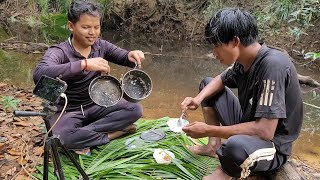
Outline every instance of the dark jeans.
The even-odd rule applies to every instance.
[[[66,147],[70,149],[81,149],[89,147],[103,145],[109,142],[107,134],[109,132],[118,131],[123,129],[137,121],[142,115],[142,108],[140,104],[136,103],[132,103],[122,100],[119,103],[111,107],[106,108],[93,104],[86,106],[80,107],[76,110],[67,112],[64,113],[59,121],[53,129],[53,133],[59,136],[59,138]],[[52,118],[50,122],[52,126],[60,114],[58,111]]]
[[[223,171],[230,176],[239,178],[240,177],[246,177],[251,174],[275,170],[281,167],[287,160],[288,156],[276,152],[274,145],[271,141],[266,141],[254,136],[244,135],[234,135],[227,139],[216,152],[219,158]],[[215,96],[202,102],[202,107],[213,107],[217,111],[219,116],[218,119],[223,126],[228,126],[242,123],[242,113],[240,104],[238,99],[229,88],[225,87],[224,90]],[[201,91],[213,78],[207,77],[200,84],[199,90]]]

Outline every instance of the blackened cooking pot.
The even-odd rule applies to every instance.
[[[101,75],[92,80],[89,86],[89,95],[92,100],[98,105],[106,107],[110,107],[116,104],[121,100],[123,96],[123,92],[121,84],[116,78],[110,75]]]
[[[125,74],[124,75],[122,79],[122,88],[124,92],[123,96],[127,101],[134,102],[138,102],[146,98],[151,94],[152,88],[152,83],[151,79],[147,73],[139,69],[135,68],[130,70]]]

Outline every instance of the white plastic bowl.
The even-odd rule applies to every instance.
[[[184,120],[186,119],[181,119],[181,123],[179,126],[178,120],[179,122],[179,118],[172,118],[167,121],[167,125],[168,125],[171,131],[175,132],[179,133],[177,132],[182,132],[182,128],[190,123],[188,122],[190,121]]]
[[[154,158],[158,164],[170,164],[175,157],[175,155],[171,152],[168,150],[164,150],[160,148],[156,149],[155,148],[153,155]]]

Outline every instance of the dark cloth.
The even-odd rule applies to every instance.
[[[221,166],[224,172],[230,176],[240,178],[240,177],[245,178],[250,175],[259,174],[259,173],[263,174],[263,172],[278,170],[288,159],[288,156],[278,153],[274,154],[273,149],[275,150],[273,143],[270,141],[264,141],[259,138],[254,136],[242,135],[236,135],[230,137],[227,141],[222,144],[221,148],[218,149],[216,153],[219,158]],[[243,163],[247,161],[249,163]]]
[[[229,88],[225,88],[224,90],[220,92],[215,96],[209,99],[204,100],[201,104],[202,107],[213,107],[218,111],[219,121],[221,124],[225,126],[238,123],[241,122],[242,116],[242,112],[240,104],[238,99],[232,92]],[[201,81],[199,88],[200,92],[213,78],[211,77],[207,77]]]
[[[57,45],[52,46],[48,49],[40,62],[35,69],[33,76],[35,84],[43,74],[54,78],[59,77],[66,82],[68,86],[65,92],[68,98],[68,102],[66,110],[59,121],[53,129],[53,133],[58,136],[66,147],[72,149],[79,149],[106,144],[110,140],[106,137],[108,132],[122,130],[139,119],[142,115],[142,106],[136,103],[132,103],[122,100],[114,106],[106,108],[94,104],[89,95],[88,90],[89,85],[92,80],[101,74],[100,72],[86,71],[81,71],[81,60],[86,59],[81,54],[74,49],[70,39]],[[120,48],[104,40],[98,39],[93,45],[88,58],[102,57],[108,61],[120,65],[134,67],[135,64],[128,61],[128,51]],[[52,126],[60,114],[65,101],[62,97],[60,101],[57,105],[58,111],[52,118],[50,122]]]
[[[102,145],[107,144],[109,140],[106,133],[110,132],[119,131],[134,123],[138,119],[142,116],[142,106],[136,103],[132,103],[122,100],[114,106],[107,108],[92,104],[76,110],[65,112],[53,129],[53,133],[59,136],[59,138],[66,147],[72,149],[81,149],[89,147]],[[60,114],[56,113],[50,122],[52,125]]]
[[[301,129],[303,117],[303,105],[299,83],[297,77],[297,73],[295,68],[288,55],[278,50],[270,48],[263,44],[255,60],[249,70],[246,73],[243,66],[237,62],[235,63],[233,67],[226,70],[221,74],[222,81],[227,86],[231,88],[238,88],[238,95],[241,108],[243,114],[241,122],[245,122],[254,121],[259,118],[277,118],[279,119],[275,134],[273,141],[278,152],[282,153],[286,155],[290,155],[292,150],[292,142],[297,139]]]
[[[288,156],[281,153],[276,150],[272,141],[266,141],[261,139],[257,137],[246,135],[235,135],[227,139],[217,151],[216,154],[218,155],[223,171],[227,174],[232,177],[241,177],[241,173],[243,173],[243,176],[251,174],[260,173],[260,172],[277,170],[279,168],[288,160]],[[213,107],[218,113],[219,117],[219,121],[222,125],[226,126],[238,124],[243,122],[241,106],[238,99],[232,92],[229,88],[225,87],[225,89],[215,96],[202,102],[202,107]],[[213,79],[209,77],[203,80],[200,85],[200,91]],[[247,161],[253,163],[251,164],[243,163]],[[256,158],[251,160],[252,156]],[[272,160],[267,160],[268,157]]]
[[[86,59],[81,54],[76,51],[71,44],[70,39],[57,45],[52,46],[48,49],[40,62],[35,69],[33,74],[33,78],[35,83],[39,80],[42,75],[46,75],[54,78],[59,77],[66,82],[68,86],[65,92],[68,98],[68,103],[67,110],[77,109],[80,105],[84,105],[93,103],[89,96],[88,89],[90,83],[93,79],[101,74],[100,72],[90,71],[81,71],[81,60]],[[92,58],[101,57],[105,59],[110,62],[120,65],[134,67],[135,64],[128,60],[128,51],[127,51],[116,46],[105,40],[98,39],[93,45],[90,53],[88,58]],[[64,98],[59,103],[60,106],[64,105]]]

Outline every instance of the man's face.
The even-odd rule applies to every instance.
[[[213,54],[216,58],[218,60],[223,64],[229,66],[231,65],[238,59],[239,55],[239,50],[238,45],[237,47],[233,41],[232,41],[227,44],[225,44],[223,43],[213,47]]]
[[[76,43],[82,46],[92,46],[99,36],[101,31],[100,22],[100,17],[87,14],[82,14],[79,19],[79,21],[75,23],[75,24],[69,21],[68,24],[69,28],[73,35],[74,41]]]

